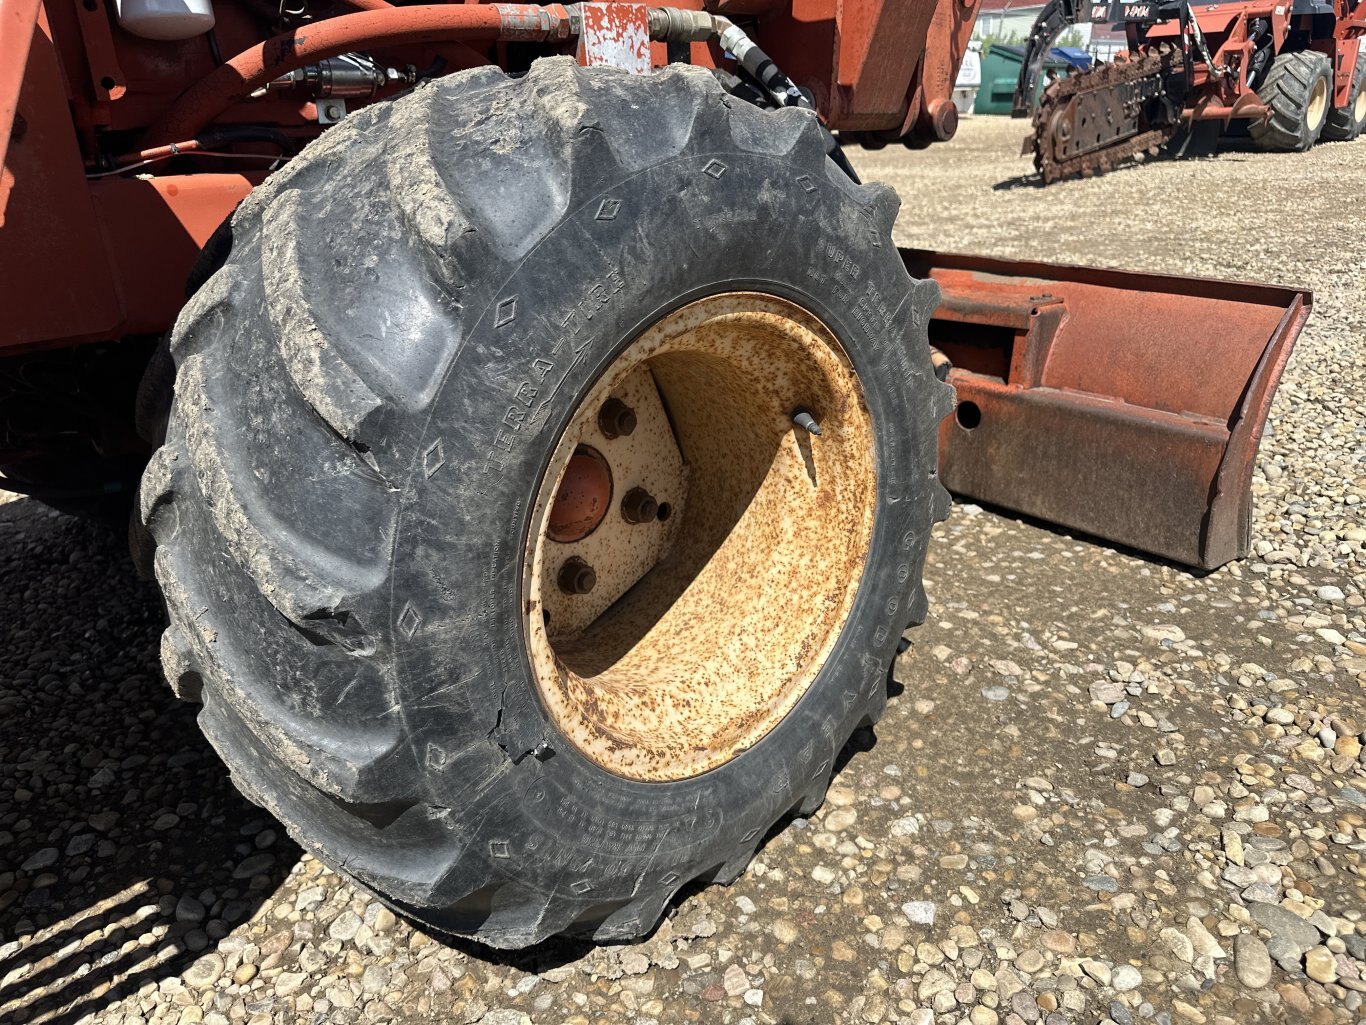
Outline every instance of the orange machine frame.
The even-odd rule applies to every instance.
[[[128,140],[127,148],[215,70],[215,54],[204,38],[156,43],[122,31],[107,0],[0,0],[0,148],[7,143],[0,180],[0,271],[6,315],[0,323],[0,351],[20,352],[165,331],[184,301],[182,286],[193,259],[214,229],[265,175],[265,163],[214,161],[208,157],[154,162],[143,175],[109,173],[110,140]],[[973,24],[974,0],[717,0],[711,7],[742,25],[811,96],[830,128],[934,139],[952,136],[951,85]],[[235,103],[215,116],[214,124],[267,123],[302,142],[322,132],[315,103],[273,93]],[[444,45],[437,41],[387,48],[384,57],[424,64],[440,53],[451,68],[480,63],[507,64],[513,44],[489,39]],[[217,0],[215,35],[224,57],[262,45],[263,33],[244,2]],[[391,29],[429,8],[391,7],[379,0],[348,0],[347,5]],[[714,44],[692,43],[688,62],[712,67],[726,62]],[[678,56],[656,42],[650,52],[656,67]],[[284,48],[301,39],[306,27],[266,43]],[[540,43],[538,52],[573,52],[571,43]],[[702,0],[679,0],[676,7],[702,9]],[[643,15],[643,5],[621,4],[622,12]]]

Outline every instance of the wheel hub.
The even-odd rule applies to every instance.
[[[1321,77],[1315,80],[1311,93],[1308,108],[1308,123],[1312,131],[1320,129],[1327,115],[1329,87],[1327,78]]]
[[[719,767],[760,741],[796,704],[821,669],[847,621],[871,541],[876,493],[873,430],[856,375],[831,331],[793,303],[757,293],[727,293],[697,301],[661,319],[630,344],[603,375],[568,422],[541,483],[523,558],[527,648],[543,704],[557,727],[582,754],[616,775],[642,781],[679,780]],[[598,515],[604,472],[610,483],[606,513]],[[604,461],[600,468],[581,461],[590,450]]]
[[[608,462],[597,450],[587,446],[580,446],[570,458],[549,514],[547,533],[552,540],[562,543],[572,543],[582,539],[594,531],[605,517],[612,499],[612,477]]]

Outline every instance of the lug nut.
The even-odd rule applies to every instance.
[[[605,438],[611,439],[632,434],[638,424],[634,411],[619,399],[609,398],[602,407],[598,416],[598,425]]]
[[[622,500],[621,508],[623,517],[630,523],[635,524],[650,522],[656,519],[659,507],[655,499],[643,488],[637,487],[629,490]]]
[[[592,591],[596,584],[596,574],[592,567],[578,557],[572,557],[563,564],[558,575],[558,585],[564,593],[573,595],[578,594],[586,594]]]

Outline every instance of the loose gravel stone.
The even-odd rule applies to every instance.
[[[939,994],[950,992],[956,988],[956,981],[944,971],[937,969],[932,969],[925,973],[917,989],[917,998],[922,1002],[930,1001]]]
[[[1186,934],[1192,946],[1193,951],[1196,956],[1209,958],[1215,960],[1226,958],[1228,955],[1221,945],[1198,918],[1192,917],[1187,921]]]
[[[932,926],[935,921],[937,908],[934,902],[926,901],[913,901],[901,905],[902,911],[913,925]]]
[[[1234,944],[1234,953],[1236,972],[1241,983],[1250,989],[1259,989],[1268,985],[1272,977],[1272,963],[1266,947],[1258,937],[1244,933],[1236,937]]]
[[[1057,929],[1046,929],[1040,936],[1040,941],[1049,950],[1059,954],[1071,954],[1076,948],[1076,939],[1070,934]]]
[[[216,953],[211,953],[203,956],[191,964],[185,971],[182,977],[185,984],[193,989],[207,989],[213,986],[223,974],[225,970],[224,959]]]
[[[844,832],[853,826],[857,819],[857,811],[852,808],[842,808],[833,811],[825,817],[824,824],[827,831],[834,833]]]
[[[1083,971],[1103,988],[1111,985],[1113,976],[1111,967],[1103,962],[1088,959],[1082,963]]]
[[[24,861],[20,867],[23,872],[36,873],[55,865],[59,857],[59,850],[54,847],[47,847],[39,850]]]
[[[206,918],[206,910],[200,901],[190,896],[182,896],[175,905],[175,920],[184,923],[200,923]]]
[[[1111,985],[1118,992],[1122,993],[1137,989],[1142,983],[1142,975],[1138,969],[1128,964],[1122,964],[1115,967],[1112,973]]]
[[[328,926],[328,934],[332,939],[343,942],[349,942],[355,938],[363,924],[362,918],[354,912],[347,910],[340,915]]]
[[[273,865],[275,859],[273,855],[262,853],[247,857],[237,866],[233,873],[233,878],[239,880],[246,880],[265,872]]]
[[[1171,927],[1162,930],[1160,934],[1162,940],[1173,954],[1182,961],[1188,964],[1194,960],[1194,947],[1189,937],[1181,930]]]
[[[726,994],[733,997],[741,995],[751,988],[749,980],[744,971],[736,964],[731,964],[724,973],[722,981],[723,988]]]
[[[1304,969],[1309,978],[1324,984],[1336,982],[1338,978],[1336,959],[1331,951],[1325,946],[1315,946],[1306,951],[1304,957]]]
[[[1297,954],[1301,954],[1319,942],[1319,931],[1304,919],[1277,904],[1267,903],[1260,903],[1249,907],[1252,918],[1269,931],[1274,939],[1289,944]]]

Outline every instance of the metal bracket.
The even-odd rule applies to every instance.
[[[641,75],[649,74],[652,65],[649,23],[649,9],[643,3],[594,3],[580,4],[582,24],[576,56],[583,66],[610,66]]]
[[[95,0],[90,4],[76,4],[79,28],[87,51],[90,83],[97,104],[103,104],[120,99],[126,93],[126,80],[118,61],[116,48],[104,0]]]

